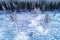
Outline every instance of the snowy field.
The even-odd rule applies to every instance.
[[[34,12],[15,12],[17,17],[16,22],[11,20],[14,20],[10,18],[13,12],[0,11],[0,40],[60,40],[60,12],[52,11],[38,12],[38,16],[36,16]],[[45,20],[45,16],[47,12],[48,13],[50,18],[49,22],[50,23],[46,24],[44,18]],[[17,24],[17,28],[16,26]],[[11,13],[11,14],[10,15],[10,13]]]

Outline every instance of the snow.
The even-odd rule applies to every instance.
[[[60,40],[59,36],[60,38],[60,14],[57,12],[55,15],[54,12],[50,11],[45,12],[39,13],[39,11],[37,17],[36,14],[31,14],[35,12],[30,13],[32,12],[27,12],[23,13],[25,12],[19,12],[21,13],[20,15],[17,11],[16,13],[17,17],[17,23],[15,23],[15,21],[12,22],[11,18],[10,20],[10,16],[13,14],[0,14],[0,40]],[[49,14],[51,18],[50,22],[48,24],[48,25],[49,26],[45,25],[44,21],[45,15],[45,13],[49,13]],[[18,25],[16,30],[16,24]],[[3,10],[2,13],[4,13]],[[7,13],[7,12],[6,11],[6,13]],[[12,13],[13,13],[13,12],[12,11]],[[43,13],[43,14],[42,15],[42,13]],[[46,28],[46,26],[47,26],[47,27]],[[29,37],[29,35],[30,35],[30,36]]]

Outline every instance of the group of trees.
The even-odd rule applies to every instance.
[[[60,9],[59,7],[60,7],[60,3],[57,3],[55,2],[54,4],[53,2],[47,3],[46,2],[38,2],[38,3],[37,2],[0,2],[0,10],[5,10],[3,8],[4,7],[6,10],[20,10],[21,9],[21,10],[28,10],[29,9],[30,10],[34,9],[34,7],[38,8],[39,7],[41,10],[53,10],[53,9]],[[3,7],[2,6],[3,6]]]

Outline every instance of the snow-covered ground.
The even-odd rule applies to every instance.
[[[18,22],[12,21],[13,19],[11,19],[11,16],[13,12],[6,12],[0,11],[1,15],[0,13],[0,40],[60,40],[60,12],[44,11],[46,12],[39,12],[37,16],[35,13],[36,12],[18,12],[20,13],[16,12],[15,11],[17,18],[18,19],[14,19],[17,21]],[[48,24],[46,24],[44,18],[45,20],[45,16],[47,12],[49,15],[49,17],[50,19]],[[17,28],[16,26],[17,24]],[[8,14],[5,14],[6,13]],[[10,13],[11,13],[11,14],[10,15]]]

